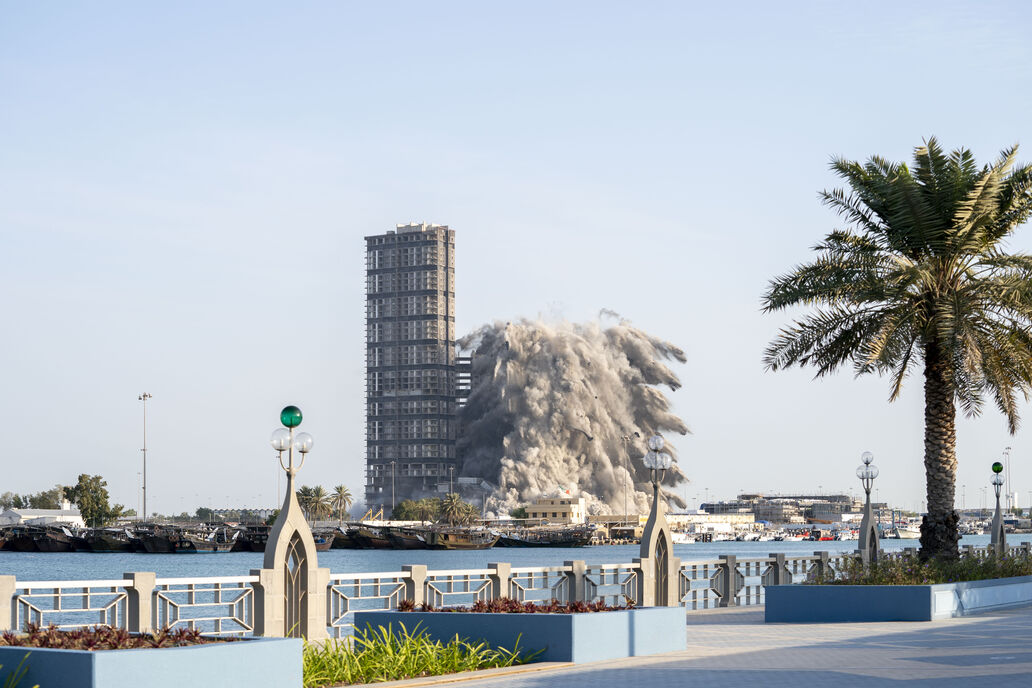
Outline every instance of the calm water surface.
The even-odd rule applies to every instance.
[[[69,580],[121,578],[124,572],[153,571],[160,577],[191,577],[248,575],[250,570],[262,567],[262,554],[248,552],[212,554],[42,553],[5,552],[0,552],[0,575],[13,575],[20,580]],[[560,565],[566,560],[583,560],[590,564],[629,562],[639,554],[637,544],[574,548],[503,548],[477,551],[417,550],[332,550],[319,554],[319,565],[330,569],[333,573],[397,571],[405,564],[426,564],[431,570],[484,568],[490,562],[508,562],[515,566],[539,566]],[[811,554],[815,551],[854,551],[857,541],[826,542],[724,542],[675,545],[673,553],[684,561],[713,559],[722,554],[733,554],[739,557],[757,557],[778,552],[794,555]],[[883,540],[883,549],[891,551],[918,546],[917,540]],[[985,546],[990,536],[967,536],[962,539],[961,545]],[[1032,535],[1013,535],[1008,538],[1009,545],[1032,540]]]

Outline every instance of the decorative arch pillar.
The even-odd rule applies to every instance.
[[[280,453],[280,463],[287,475],[286,495],[277,519],[269,534],[264,555],[263,568],[250,571],[260,579],[255,585],[254,610],[254,635],[266,637],[301,637],[312,640],[327,637],[327,589],[329,581],[329,568],[318,568],[317,553],[312,533],[296,497],[294,479],[312,445],[311,437],[304,432],[295,437],[294,429],[301,423],[301,411],[293,406],[287,406],[281,414],[281,421],[288,431],[277,430],[273,437],[273,445]],[[294,449],[302,455],[301,464],[294,466]],[[283,451],[288,451],[288,463],[284,465],[282,459]]]

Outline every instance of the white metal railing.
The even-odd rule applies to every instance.
[[[153,619],[152,627],[173,629],[186,628],[199,630],[206,635],[225,636],[250,636],[254,629],[254,584],[258,582],[258,576],[239,576],[233,577],[183,578],[156,578],[152,599]]]
[[[167,628],[191,628],[213,636],[248,636],[254,634],[256,597],[263,593],[256,576],[190,577],[155,578],[153,574],[135,573],[120,579],[90,580],[20,581],[2,576],[0,600],[0,631],[9,623],[16,630],[24,630],[31,624],[64,628],[105,625],[137,630]],[[404,602],[438,608],[507,597],[522,601],[545,602],[552,600],[640,604],[641,590],[646,581],[638,563],[592,564],[576,561],[559,566],[511,567],[507,564],[492,564],[488,568],[427,571],[426,566],[408,566],[402,571],[330,574],[327,586],[326,619],[330,636],[348,635],[356,610],[395,609]],[[811,577],[839,577],[855,553],[816,552],[811,555],[772,554],[766,557],[738,558],[730,555],[681,563],[677,575],[678,603],[688,611],[763,604],[768,585],[800,583]],[[1012,555],[1032,555],[1032,545],[1025,543],[1007,548]],[[989,548],[963,547],[968,556],[986,556]],[[917,552],[913,549],[900,553],[881,553],[888,558]]]
[[[62,630],[97,625],[104,625],[120,627],[125,625],[127,612],[127,598],[126,587],[132,585],[128,580],[109,580],[77,581],[35,581],[17,582],[12,600],[13,610],[12,622],[15,629],[23,630],[30,624],[41,626],[55,625]]]

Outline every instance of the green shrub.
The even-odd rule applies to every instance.
[[[811,578],[806,583],[813,584],[868,585],[922,585],[971,581],[1032,575],[1032,559],[1024,555],[998,557],[991,553],[984,557],[964,555],[955,559],[934,558],[922,561],[918,556],[905,556],[881,559],[865,567],[859,559],[849,559],[837,578],[826,577],[822,579]]]
[[[393,633],[391,627],[356,629],[351,639],[334,639],[321,643],[305,643],[303,657],[304,687],[309,688],[342,684],[360,684],[455,673],[488,668],[505,667],[527,663],[540,653],[520,654],[518,636],[512,649],[491,648],[484,643],[470,643],[456,637],[446,644],[429,638],[428,634],[417,625],[411,632],[400,623],[401,633]]]

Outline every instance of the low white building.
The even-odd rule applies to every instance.
[[[24,508],[22,509],[9,509],[0,514],[0,525],[38,525],[59,524],[77,527],[86,527],[80,512],[77,508],[59,509],[34,509]]]

